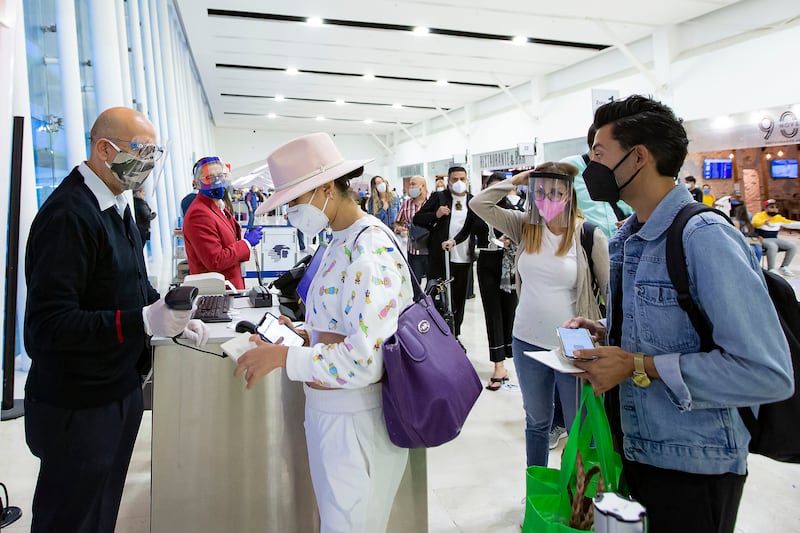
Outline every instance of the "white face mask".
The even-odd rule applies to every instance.
[[[376,189],[379,193],[383,193],[386,192],[387,188],[386,183],[381,183],[377,185],[376,184]]]
[[[514,194],[509,194],[508,196],[507,194],[507,199],[512,205],[516,205],[519,202],[520,198],[518,195]]]
[[[416,187],[414,188],[410,188],[408,191],[409,196],[412,198],[416,198],[420,196],[421,192],[421,188]]]
[[[287,215],[290,224],[301,231],[306,235],[312,236],[316,235],[328,226],[329,222],[329,218],[325,215],[324,211],[330,198],[326,198],[322,211],[318,208],[310,203],[316,193],[316,189],[308,203],[295,205],[288,208]]]
[[[454,194],[460,195],[464,194],[467,190],[467,184],[463,181],[459,180],[450,185],[451,189]]]
[[[437,187],[436,190],[437,192],[441,192],[445,190],[445,188],[443,187]]]

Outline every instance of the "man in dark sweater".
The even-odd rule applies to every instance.
[[[100,114],[91,131],[91,157],[72,171],[43,204],[33,223],[27,245],[25,270],[28,287],[24,329],[25,346],[33,362],[25,388],[25,436],[31,452],[42,461],[33,501],[31,531],[113,532],[131,455],[143,412],[141,377],[150,366],[148,343],[149,335],[172,336],[183,333],[198,345],[207,341],[207,330],[201,322],[190,319],[191,311],[171,311],[148,281],[139,234],[123,191],[141,186],[162,151],[155,143],[155,129],[145,116],[128,108],[112,108]]]

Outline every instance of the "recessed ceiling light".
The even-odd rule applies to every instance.
[[[429,32],[429,28],[420,26],[413,28],[413,33],[416,35],[427,35]]]
[[[365,73],[363,76],[364,79],[368,81],[374,80],[375,78],[375,76],[373,74],[369,73]]]
[[[365,124],[372,124],[373,122],[374,121],[370,118],[366,119],[364,121]]]
[[[321,115],[318,115],[316,118],[317,121],[324,121],[325,119],[325,117]]]
[[[731,160],[735,158],[735,155],[732,151],[728,156]]]
[[[289,67],[286,69],[286,73],[289,75],[295,75],[299,73],[298,69],[294,67]]]
[[[784,153],[782,150],[779,150],[777,153],[778,157],[783,157]]]
[[[398,103],[394,103],[392,106],[392,108],[399,109],[403,107],[402,104]]]
[[[337,99],[335,102],[336,105],[344,105],[345,103],[346,102],[342,99]]]
[[[439,86],[444,86],[448,84],[448,81],[445,79],[440,79],[436,81],[435,84]]]
[[[276,114],[274,113],[269,113],[267,116],[267,118],[272,119],[276,118]]]
[[[321,26],[323,23],[323,19],[319,17],[308,17],[306,21],[308,25],[315,26]]]
[[[280,102],[280,101],[284,101],[284,96],[280,94],[276,94],[274,98],[274,100]]]
[[[528,37],[526,36],[517,36],[512,39],[513,43],[517,45],[522,45],[527,43],[528,41]]]

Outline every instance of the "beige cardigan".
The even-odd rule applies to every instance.
[[[470,208],[484,221],[505,234],[509,239],[518,245],[515,261],[515,267],[518,263],[520,254],[524,252],[524,244],[522,240],[523,228],[529,216],[527,212],[503,209],[495,204],[517,187],[508,179],[492,186],[476,194],[470,204]],[[581,245],[580,238],[580,229],[584,219],[578,219],[575,235],[578,248],[582,253],[578,253],[577,291],[576,314],[594,320],[601,318],[600,312],[592,290],[591,276],[587,256]],[[604,300],[609,277],[609,264],[608,241],[600,228],[596,228],[593,237],[592,258],[597,285]],[[517,294],[521,294],[519,272],[516,276]]]

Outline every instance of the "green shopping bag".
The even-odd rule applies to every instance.
[[[526,510],[522,533],[571,533],[580,531],[568,526],[571,507],[567,490],[568,485],[575,494],[576,479],[576,454],[580,450],[586,470],[595,465],[599,465],[606,491],[617,492],[621,468],[621,457],[614,451],[609,423],[605,412],[602,398],[595,396],[590,383],[586,382],[582,387],[580,405],[569,433],[563,456],[560,470],[534,466],[528,468],[526,478]],[[597,486],[596,475],[587,486],[586,497],[595,497]],[[584,406],[586,410],[586,418],[581,422]],[[595,447],[590,447],[593,439]]]

